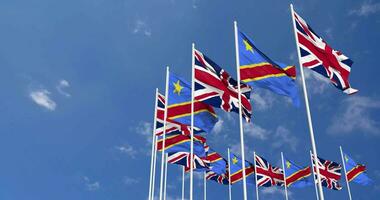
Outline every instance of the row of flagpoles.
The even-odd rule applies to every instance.
[[[256,48],[248,37],[238,30],[237,22],[234,23],[235,50],[237,81],[233,80],[226,71],[222,69],[196,49],[192,43],[192,80],[186,91],[182,91],[186,84],[183,80],[172,75],[168,66],[166,70],[165,97],[161,97],[156,89],[155,109],[153,133],[150,172],[149,199],[154,199],[157,155],[157,150],[161,149],[161,158],[159,200],[166,200],[167,164],[173,160],[172,152],[166,153],[165,150],[170,148],[165,143],[176,136],[171,135],[173,130],[178,130],[187,137],[183,141],[190,140],[190,154],[185,158],[188,168],[183,167],[182,180],[182,199],[184,199],[185,170],[190,172],[189,199],[193,200],[193,174],[197,167],[196,162],[203,163],[202,159],[195,160],[198,154],[194,154],[194,140],[198,142],[204,138],[193,135],[212,126],[212,122],[201,124],[205,127],[198,127],[199,123],[195,124],[195,113],[199,114],[198,107],[203,105],[210,115],[215,115],[212,107],[220,108],[228,112],[237,112],[239,116],[241,167],[241,179],[243,183],[243,199],[247,200],[247,176],[255,174],[256,198],[259,199],[257,178],[258,174],[256,167],[256,157],[261,158],[254,153],[254,169],[247,174],[246,160],[244,146],[243,116],[248,122],[251,114],[251,107],[249,102],[250,84],[256,85],[269,84],[261,81],[269,77],[274,79],[267,88],[278,94],[291,97],[296,106],[298,98],[294,81],[295,77],[295,66],[283,66],[273,61]],[[302,84],[311,144],[312,163],[318,166],[312,168],[315,173],[316,183],[316,194],[319,200],[324,200],[318,154],[314,136],[312,119],[309,104],[306,82],[304,76],[303,67],[309,68],[329,78],[334,85],[348,95],[358,91],[351,88],[348,79],[352,61],[338,51],[334,50],[324,42],[294,10],[292,5],[290,5]],[[187,106],[187,114],[190,114],[190,119],[184,120],[170,116],[171,110],[180,109],[172,105]],[[190,103],[185,104],[177,99],[168,97],[174,94],[181,96],[181,92],[190,96]],[[269,67],[271,74],[260,77],[253,76],[259,67]],[[229,197],[231,200],[231,172],[230,153],[228,149],[228,173]],[[202,82],[199,73],[206,73],[209,83]],[[207,171],[204,169],[204,199],[206,199],[206,183]],[[158,101],[163,102],[162,112],[158,112]],[[284,175],[285,194],[287,198],[286,173]],[[255,63],[250,61],[247,56],[260,61]],[[283,170],[285,172],[284,158],[281,152]],[[158,120],[162,126],[157,128]],[[203,142],[204,148],[210,148]],[[348,181],[347,186],[351,200]],[[221,82],[210,82],[214,79]],[[183,157],[177,157],[177,162]],[[160,127],[160,134],[156,133]],[[347,178],[345,166],[343,164],[345,172]]]

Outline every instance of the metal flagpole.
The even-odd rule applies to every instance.
[[[284,159],[283,152],[281,152],[282,165],[283,169],[284,179],[284,184],[285,194],[286,200],[288,200],[287,184],[286,181],[286,173]]]
[[[194,165],[193,147],[194,137],[193,139],[194,127],[194,96],[195,82],[194,80],[195,76],[194,71],[195,59],[194,57],[195,45],[196,44],[192,43],[192,72],[191,91],[191,142],[190,151],[191,149],[190,156],[190,196],[190,200],[193,200],[193,163]]]
[[[182,200],[184,200],[184,194],[185,186],[184,188],[185,182],[185,166],[183,166],[182,169]]]
[[[229,200],[232,200],[232,190],[231,186],[232,188],[231,177],[231,163],[230,154],[230,150],[228,147],[228,167],[229,183],[229,188],[228,186],[229,190]]]
[[[349,182],[347,177],[346,164],[345,166],[346,160],[345,162],[343,151],[341,145],[340,147],[340,151],[343,165],[343,169],[344,169],[345,176],[347,187],[349,198],[349,200],[353,200],[352,199],[350,188]]]
[[[155,188],[155,183],[156,171],[157,155],[157,136],[155,136],[154,139],[154,144],[155,142],[154,149],[154,157],[153,172],[152,183],[152,187],[151,200],[155,199],[154,198]]]
[[[155,103],[154,110],[155,108],[154,115],[154,119],[152,135],[152,145],[151,158],[150,175],[149,191],[149,195],[148,199],[152,199],[152,191],[154,190],[153,185],[153,175],[154,177],[153,168],[154,163],[155,145],[155,137],[156,125],[157,107],[157,102],[158,88],[156,88],[155,93]]]
[[[247,190],[246,181],[245,162],[245,152],[244,143],[243,124],[242,113],[241,98],[241,94],[240,75],[240,68],[239,70],[240,64],[238,46],[238,34],[237,23],[238,22],[234,21],[234,26],[235,44],[236,62],[237,78],[238,90],[239,110],[239,117],[240,133],[241,153],[242,159],[242,163],[243,187],[243,192],[244,200],[247,200]]]
[[[162,200],[163,194],[163,188],[164,174],[165,156],[165,145],[166,127],[167,114],[168,102],[168,95],[169,77],[169,66],[167,66],[166,71],[165,96],[165,111],[164,116],[163,135],[162,149],[161,156],[161,168],[160,185],[160,189],[159,200]]]
[[[259,194],[257,181],[257,177],[256,162],[256,154],[254,150],[254,164],[255,178],[255,182],[256,196],[256,200],[259,200]]]
[[[290,4],[291,12],[292,17],[294,34],[296,42],[297,51],[299,63],[299,65],[301,77],[303,89],[305,102],[309,128],[311,141],[312,146],[312,150],[315,157],[314,158],[316,164],[318,163],[317,160],[318,158],[316,146],[314,136],[312,121],[311,116],[307,91],[306,84],[304,76],[303,68],[301,64],[300,57],[301,59],[298,43],[298,39],[296,31],[296,25],[295,23],[293,6],[294,5]],[[320,200],[324,200],[323,190],[322,188],[320,174],[319,167],[316,167],[317,178]]]
[[[167,173],[168,161],[167,163],[168,158],[168,154],[166,152],[165,159],[165,172],[164,187],[164,198],[162,199],[166,200],[167,194],[166,196],[167,182]]]
[[[207,185],[206,180],[206,171],[204,171],[204,200],[208,199],[207,198],[207,186],[206,183]]]
[[[311,168],[311,170],[313,174],[313,183],[315,187],[316,197],[317,200],[319,200],[318,190],[317,187],[315,177],[313,162],[312,157],[312,152],[310,151]]]

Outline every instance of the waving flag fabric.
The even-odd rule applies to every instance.
[[[234,112],[239,113],[238,87],[238,83],[223,69],[199,51],[196,49],[194,53],[195,57],[195,98],[200,101],[204,102],[210,105],[215,107],[220,108],[227,112]],[[251,88],[245,84],[241,84],[241,95],[242,113],[247,122],[250,121],[252,110],[250,102],[250,96]]]
[[[163,134],[164,130],[164,125],[163,127],[164,122],[165,104],[165,99],[164,95],[158,93],[156,112],[157,113],[156,122],[156,128],[155,132],[157,136],[159,136]],[[180,123],[170,119],[167,119],[166,128],[166,134],[175,133],[180,133],[186,135],[190,135],[191,131],[191,127],[187,125],[183,124]],[[205,132],[200,129],[196,127],[194,127],[194,134]]]
[[[369,178],[365,172],[366,172],[366,168],[364,165],[358,164],[345,153],[344,154],[344,162],[347,173],[347,179],[350,183],[351,181],[362,185],[368,185],[374,182],[373,181],[373,180]]]
[[[257,180],[257,185],[260,186],[267,187],[276,186],[282,186],[284,183],[284,176],[283,171],[281,168],[272,166],[270,163],[263,158],[257,155],[255,157],[256,172]]]
[[[230,170],[231,170],[230,174],[231,178],[231,184],[233,184],[240,181],[243,177],[242,164],[242,160],[234,154],[232,153],[230,153],[231,163]],[[254,177],[254,168],[253,164],[252,164],[247,161],[245,161],[245,169],[246,179],[247,183],[252,184],[256,183],[255,182]]]
[[[313,185],[313,181],[310,179],[311,173],[311,168],[310,166],[306,167],[301,167],[297,165],[288,159],[284,158],[284,165],[285,167],[284,172],[286,176],[286,183],[287,187],[303,188],[304,187],[308,186]]]
[[[190,84],[181,78],[170,72],[169,79],[168,104],[168,118],[183,124],[190,125],[191,123],[191,88]],[[199,101],[194,101],[194,126],[199,128],[209,133],[212,129],[218,120],[215,112],[213,108],[206,104]]]
[[[341,168],[342,168],[340,164],[332,161],[326,160],[323,159],[318,157],[318,164],[317,164],[320,173],[322,186],[335,190],[341,190],[342,188],[340,184],[339,185],[339,181],[341,177]],[[312,154],[313,168],[315,176],[315,180],[317,180],[317,175],[315,162],[314,157]]]
[[[222,174],[218,174],[215,172],[210,170],[206,172],[206,179],[208,180],[212,180],[220,184],[226,185],[230,184],[229,183],[228,173]]]
[[[254,87],[259,87],[267,89],[277,94],[287,96],[291,98],[295,106],[299,106],[300,102],[298,94],[298,89],[295,82],[296,76],[296,71],[295,66],[291,66],[279,63],[273,61],[257,48],[254,44],[254,42],[243,33],[239,32],[238,40],[239,46],[240,72],[242,82],[244,82]]]
[[[168,163],[181,165],[184,166],[185,166],[185,170],[189,170],[191,166],[191,162],[193,165],[193,169],[199,171],[204,171],[208,169],[209,167],[209,165],[206,161],[205,163],[205,159],[196,154],[193,154],[193,159],[191,159],[190,152],[175,152],[173,153],[168,153]]]
[[[191,142],[190,136],[182,135],[183,134],[170,133],[172,134],[167,134],[165,138],[165,152],[167,153],[180,152],[184,151],[186,152],[190,152],[190,148]],[[206,153],[205,148],[203,143],[196,139],[194,141],[194,154],[198,155],[200,157],[206,157]],[[157,142],[157,149],[158,151],[162,151],[163,143],[163,137],[159,135]]]
[[[220,175],[221,174],[225,174],[226,172],[227,161],[219,154],[212,149],[210,149],[207,154],[206,158],[210,164],[210,170]]]
[[[352,94],[357,92],[358,90],[351,88],[349,81],[349,77],[353,61],[339,51],[332,49],[321,37],[317,35],[307,23],[294,11],[294,18],[296,26],[296,36],[298,39],[298,44],[301,57],[300,59],[302,66],[311,69],[316,72],[330,79],[330,80],[333,85],[347,94]]]

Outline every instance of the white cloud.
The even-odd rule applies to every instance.
[[[380,12],[380,3],[374,3],[371,1],[366,1],[361,4],[360,8],[351,10],[351,11],[348,13],[352,15],[363,16],[368,16],[372,14],[377,14],[375,13]]]
[[[222,132],[223,128],[223,126],[224,120],[223,120],[219,118],[219,120],[215,125],[212,131],[213,133],[218,134]]]
[[[380,100],[374,100],[368,97],[351,96],[344,100],[340,108],[337,113],[333,118],[329,127],[328,128],[329,133],[338,135],[351,133],[355,130],[367,134],[380,135],[380,131],[379,127],[380,123],[379,121],[375,121],[371,116],[371,111],[380,109]]]
[[[143,122],[139,122],[139,123],[135,129],[136,132],[141,135],[145,137],[146,137],[146,138],[148,142],[148,144],[151,144],[152,142],[152,137],[153,131],[152,133],[153,129],[153,124],[149,122],[147,122],[141,121]]]
[[[279,126],[276,130],[275,134],[274,135],[274,139],[272,145],[275,148],[279,148],[283,146],[285,146],[289,147],[292,151],[296,151],[297,146],[299,141],[296,136],[292,135],[290,131],[284,127],[283,126]]]
[[[279,188],[280,187],[265,187],[261,189],[260,188],[260,193],[262,193],[264,195],[274,195],[279,194],[284,196],[285,195],[285,191],[283,187]],[[288,197],[292,196],[292,194],[288,189]]]
[[[95,191],[99,189],[100,187],[100,183],[98,181],[92,182],[90,180],[87,176],[84,176],[83,179],[85,183],[86,189],[89,191]]]
[[[132,32],[134,34],[142,34],[148,37],[150,37],[152,34],[151,30],[145,21],[144,21],[140,19],[138,19],[137,21],[136,19]]]
[[[72,96],[68,93],[64,91],[64,89],[70,87],[70,85],[68,81],[63,79],[61,80],[60,80],[58,85],[56,87],[57,91],[62,95],[66,97],[70,97]]]
[[[135,158],[136,154],[138,153],[134,148],[133,146],[126,144],[125,144],[121,146],[116,146],[115,149],[116,149],[121,153],[125,154],[132,158]]]
[[[309,91],[314,94],[321,94],[325,93],[325,92],[328,87],[332,87],[332,86],[329,79],[321,75],[320,74],[308,69],[304,69],[304,71],[305,79],[308,90]],[[296,80],[300,81],[300,85],[302,86],[301,79],[300,77]]]
[[[129,177],[124,177],[123,180],[124,184],[127,185],[132,185],[136,184],[140,182],[140,180],[135,178]]]
[[[258,125],[250,123],[243,123],[244,133],[248,136],[255,138],[255,139],[266,140],[270,134],[270,131],[267,130],[263,128]]]
[[[32,100],[37,104],[51,111],[53,111],[55,110],[57,105],[56,104],[53,100],[49,97],[50,93],[48,90],[44,89],[39,89],[37,90],[31,91],[29,95]]]
[[[265,110],[269,109],[274,105],[276,98],[277,97],[273,96],[277,94],[274,94],[270,91],[264,90],[266,89],[262,89],[259,91],[255,91],[252,93],[251,94],[251,98],[253,102],[253,108],[256,110]]]

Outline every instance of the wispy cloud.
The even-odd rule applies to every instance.
[[[354,131],[359,133],[376,135],[380,135],[380,127],[379,129],[380,122],[375,120],[371,117],[371,113],[375,110],[380,109],[380,101],[372,99],[368,97],[352,96],[343,101],[337,113],[333,118],[329,127],[328,128],[328,133],[338,135],[351,133]]]
[[[57,91],[62,95],[66,97],[71,97],[71,96],[68,92],[64,91],[64,89],[70,87],[70,85],[68,81],[63,79],[62,81],[61,79],[56,87]]]
[[[152,32],[150,28],[145,21],[141,19],[137,19],[134,24],[134,26],[132,32],[134,34],[142,34],[148,37],[150,37],[152,34]]]
[[[133,158],[135,158],[136,154],[138,153],[133,146],[132,146],[128,144],[125,144],[121,146],[115,146],[115,149],[119,151],[120,153],[125,154],[130,157]]]
[[[270,134],[270,131],[265,129],[260,126],[255,124],[255,125],[251,123],[245,123],[243,124],[244,132],[246,135],[256,139],[265,140],[267,139]]]
[[[97,181],[94,182],[90,181],[90,179],[86,176],[84,176],[83,179],[85,184],[86,190],[91,191],[95,191],[99,189],[100,189],[100,183]]]
[[[50,97],[50,93],[48,90],[44,89],[39,89],[31,91],[29,95],[32,100],[38,105],[47,109],[48,110],[53,111],[55,110],[57,105]]]
[[[140,180],[135,178],[129,177],[124,177],[123,179],[123,183],[126,185],[132,185],[136,184],[140,182]]]
[[[377,3],[373,3],[372,1],[363,1],[359,8],[351,10],[351,11],[348,13],[352,15],[363,16],[368,16],[372,14],[376,14],[376,13],[380,12],[380,3],[376,2]]]
[[[217,134],[221,133],[223,129],[223,125],[224,121],[223,119],[219,119],[219,120],[215,125],[212,131],[213,133]]]
[[[252,93],[251,94],[251,98],[253,102],[254,106],[254,108],[258,110],[263,111],[270,109],[274,104],[276,100],[275,94],[274,94],[270,91],[264,90],[266,89],[262,89],[259,91],[255,91]]]
[[[143,121],[142,121],[138,123],[138,125],[133,129],[135,129],[134,131],[139,134],[145,137],[148,142],[148,144],[151,144],[152,142],[152,136],[153,132],[152,125],[153,127],[152,123]]]
[[[261,194],[269,196],[274,195],[285,195],[285,192],[283,188],[273,187],[267,187],[262,189],[261,188],[260,193],[263,193]],[[289,197],[293,195],[292,194],[288,189],[288,195]]]
[[[273,135],[274,139],[272,145],[275,148],[279,148],[285,146],[289,147],[292,151],[296,151],[297,150],[297,146],[299,141],[297,137],[292,134],[291,133],[288,129],[282,126],[278,126],[276,130],[274,136]]]
[[[331,87],[331,84],[329,79],[313,71],[307,69],[305,70],[304,71],[305,79],[307,83],[309,90],[307,91],[311,91],[314,94],[320,94],[325,93],[325,92],[328,87]],[[301,77],[300,79],[299,77],[298,81],[301,82]],[[303,83],[300,83],[300,84],[301,85]]]

